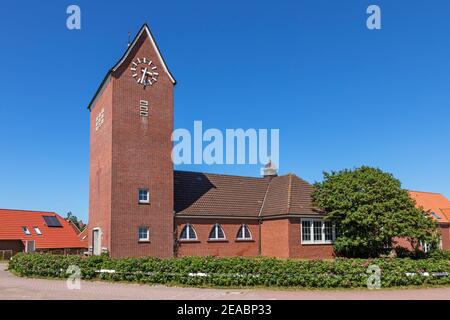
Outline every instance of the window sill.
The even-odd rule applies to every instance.
[[[208,239],[207,243],[208,241],[208,243],[223,242],[230,242],[226,239]]]
[[[138,243],[150,243],[150,240],[138,240]]]
[[[197,239],[180,239],[179,242],[182,243],[200,243],[201,241]]]
[[[150,202],[138,202],[139,205],[150,205]]]
[[[237,239],[234,241],[239,242],[255,242],[255,240],[253,239]]]
[[[333,242],[315,242],[317,243],[311,242],[301,242],[301,245],[309,246],[313,246],[318,245],[316,246],[329,245],[333,245]]]

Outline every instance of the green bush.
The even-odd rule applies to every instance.
[[[239,258],[189,257],[165,259],[153,258],[143,258],[111,259],[106,256],[96,257],[64,256],[44,254],[18,254],[10,261],[9,268],[19,276],[65,278],[70,275],[65,272],[70,265],[75,265],[79,267],[83,279],[99,279],[111,281],[122,281],[155,284],[179,284],[193,286],[231,286],[235,287],[266,286],[322,288],[345,288],[366,287],[369,275],[368,270],[369,265],[377,265],[381,271],[381,284],[382,288],[397,286],[450,284],[450,257],[442,255],[434,258],[416,260],[405,258],[351,259],[340,258],[333,260],[304,260],[265,258]]]

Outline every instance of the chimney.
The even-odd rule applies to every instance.
[[[261,169],[262,175],[264,178],[269,177],[275,177],[278,175],[277,170],[277,169],[270,159],[269,159],[268,163]]]

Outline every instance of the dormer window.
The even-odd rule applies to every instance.
[[[25,226],[20,227],[22,228],[22,230],[25,234],[26,235],[31,235],[31,233],[27,227]]]
[[[431,212],[431,214],[435,219],[440,220],[443,218],[434,212]]]
[[[37,227],[33,227],[34,230],[37,235],[42,235],[42,234],[41,230]]]

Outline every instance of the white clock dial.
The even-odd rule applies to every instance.
[[[136,58],[131,64],[130,70],[132,76],[138,84],[145,86],[151,86],[157,82],[159,74],[156,65],[150,60],[144,57],[145,58]]]

